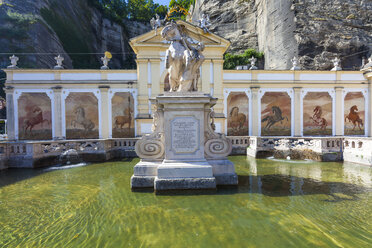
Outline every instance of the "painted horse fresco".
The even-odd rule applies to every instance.
[[[350,109],[350,110],[349,114],[345,117],[345,123],[348,118],[349,122],[352,122],[354,126],[352,130],[354,131],[357,125],[361,131],[363,126],[363,121],[359,116],[358,111],[358,107],[355,105],[353,105]]]
[[[235,106],[231,109],[229,117],[229,124],[232,128],[233,129],[237,131],[240,131],[243,127],[247,119],[246,115],[242,113],[239,113],[239,108]]]
[[[282,110],[278,106],[274,106],[273,105],[272,110],[273,115],[269,115],[262,119],[262,123],[267,122],[267,124],[265,127],[266,130],[270,130],[271,127],[275,124],[279,122],[282,123],[282,121],[286,119],[289,122],[288,117],[284,116],[283,118],[282,114]]]
[[[321,130],[326,130],[328,123],[326,119],[322,117],[322,108],[320,106],[316,106],[313,111],[313,116],[309,118],[314,122],[315,125],[320,127]]]
[[[86,118],[85,115],[85,111],[83,107],[77,107],[74,113],[76,115],[74,120],[71,121],[71,126],[73,126],[75,128],[77,124],[83,126],[84,130],[87,131],[91,131],[94,129],[95,125],[91,120]]]
[[[36,106],[32,109],[32,117],[29,118],[24,120],[24,130],[26,134],[28,129],[31,134],[32,132],[32,130],[36,125],[41,124],[41,128],[44,122],[47,122],[49,126],[50,122],[50,121],[46,119],[43,119],[43,113],[40,107]]]
[[[118,128],[122,129],[125,124],[128,124],[128,129],[132,128],[131,127],[132,117],[132,110],[130,108],[126,108],[124,111],[124,116],[116,116],[115,119],[115,127]]]

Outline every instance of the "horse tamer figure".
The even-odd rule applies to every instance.
[[[166,52],[166,58],[165,63],[169,73],[170,92],[186,92],[197,91],[197,83],[200,77],[200,67],[205,59],[201,52],[204,50],[204,44],[201,42],[197,43],[187,36],[184,26],[179,25],[173,21],[165,26],[161,33],[162,37],[171,42],[170,46]]]

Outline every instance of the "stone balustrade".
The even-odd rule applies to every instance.
[[[232,150],[232,155],[246,155],[246,150],[249,145],[250,139],[250,137],[248,136],[227,136],[227,138],[231,141],[233,149]]]
[[[247,150],[247,155],[254,157],[261,157],[274,156],[280,158],[290,157],[294,159],[310,159],[322,161],[342,161],[342,142],[343,138],[333,137],[303,137],[299,138],[295,137],[249,137],[250,144]]]
[[[372,139],[368,138],[356,137],[347,137],[343,140],[344,152],[344,161],[348,162],[352,162],[369,165],[372,165]]]
[[[22,142],[14,142],[0,143],[0,168],[12,167],[23,168],[34,168],[64,163],[65,161],[60,159],[64,157],[65,155],[67,158],[69,153],[73,153],[83,161],[86,162],[100,162],[114,159],[118,159],[128,157],[135,157],[134,147],[137,140],[136,138],[120,138],[122,139],[73,140]]]

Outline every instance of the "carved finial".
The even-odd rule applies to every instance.
[[[109,61],[111,60],[112,56],[110,52],[105,52],[105,56],[103,57],[101,57],[101,62],[102,60],[103,66],[102,65],[101,70],[106,70],[111,69],[108,66]]]
[[[150,24],[151,24],[153,30],[155,30],[155,35],[157,35],[157,29],[161,27],[165,21],[166,20],[161,20],[159,15],[157,14],[156,14],[154,19],[154,17],[150,20]]]
[[[255,64],[257,61],[257,59],[256,58],[252,56],[253,57],[249,59],[249,60],[251,64],[251,66],[249,70],[257,70],[258,69],[255,65]]]
[[[209,28],[211,25],[209,15],[207,15],[203,13],[202,16],[202,17],[199,21],[199,27],[203,29],[204,33],[210,33]]]
[[[9,58],[11,62],[11,65],[10,65],[6,68],[11,69],[18,69],[17,62],[18,64],[19,58],[14,55],[13,55],[10,57]]]
[[[291,61],[293,65],[291,69],[292,70],[301,70],[301,69],[298,65],[298,60],[296,56],[292,59],[291,60]]]
[[[331,71],[341,71],[342,69],[339,65],[341,61],[337,56],[336,58],[332,60],[333,65],[334,63],[334,69],[333,67]]]
[[[62,64],[64,60],[65,59],[61,56],[59,55],[53,59],[57,60],[56,61],[56,64],[58,65],[54,66],[54,69],[64,69],[63,64]]]

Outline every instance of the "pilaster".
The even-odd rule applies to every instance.
[[[140,117],[149,116],[149,106],[148,101],[149,103],[148,91],[149,93],[148,86],[148,81],[150,77],[149,78],[148,71],[148,64],[149,60],[147,59],[137,59],[137,74],[138,81],[137,85],[138,89],[138,114]]]
[[[260,99],[259,98],[259,91],[260,87],[251,87],[252,101],[252,113],[250,117],[251,119],[252,117],[251,135],[254,136],[259,136],[260,115],[258,108]]]
[[[108,109],[110,99],[109,98],[108,90],[110,89],[110,86],[99,86],[100,91],[101,95],[101,125],[102,125],[101,129],[102,131],[100,139],[108,139],[109,137],[109,129],[112,127],[109,127],[109,118],[110,118],[109,114],[111,110]]]
[[[222,113],[223,113],[224,106],[223,101],[223,66],[224,60],[220,59],[222,60],[213,60],[213,65],[214,71],[213,69],[214,87],[214,97],[219,99],[218,100],[218,101],[214,108],[215,113],[219,114]]]
[[[344,135],[343,130],[344,121],[343,120],[344,115],[343,110],[343,103],[344,105],[343,96],[343,91],[344,87],[335,87],[335,114],[335,134],[336,136],[340,136]]]
[[[202,64],[201,71],[202,86],[199,90],[206,94],[209,94],[210,92],[210,81],[211,83],[210,74],[211,76],[210,64],[212,63],[211,60],[207,60]]]
[[[7,105],[7,124],[6,122],[7,128],[7,135],[9,140],[16,140],[15,127],[15,122],[18,118],[15,116],[14,105],[14,87],[10,86],[6,86],[5,89]]]
[[[53,117],[52,124],[54,128],[54,135],[53,139],[56,140],[61,140],[65,138],[64,136],[63,138],[62,121],[62,111],[62,89],[64,89],[60,86],[54,86],[56,87],[52,87],[52,88],[54,95],[54,110],[53,108],[54,113]]]
[[[294,132],[294,136],[298,137],[301,136],[301,127],[302,123],[301,122],[301,113],[302,115],[301,106],[301,91],[302,87],[293,87],[294,93]]]
[[[151,73],[151,81],[147,83],[150,84],[151,84],[151,89],[152,97],[158,96],[160,93],[160,73],[159,75],[160,69],[160,59],[152,59],[150,63]]]

